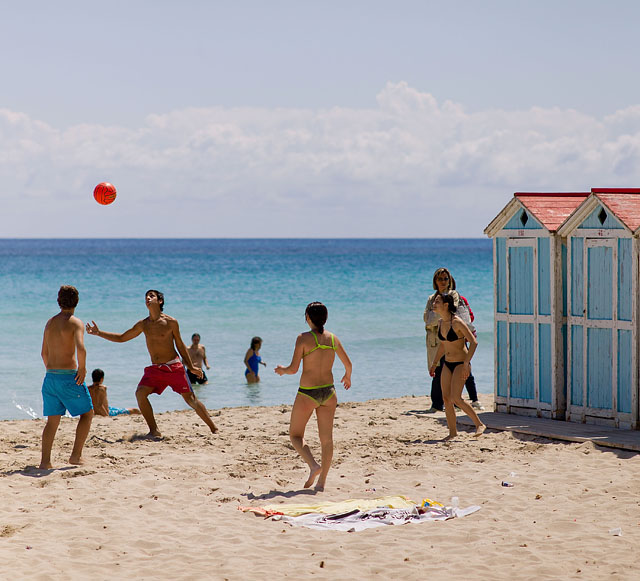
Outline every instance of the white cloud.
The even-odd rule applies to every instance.
[[[491,110],[469,113],[453,102],[438,103],[434,97],[401,83],[388,83],[377,97],[378,108],[366,109],[333,108],[324,110],[229,108],[188,109],[149,116],[139,128],[80,125],[61,130],[21,113],[0,109],[0,202],[4,210],[0,218],[1,236],[297,236],[309,233],[305,221],[312,216],[315,229],[311,235],[477,236],[517,190],[587,190],[593,186],[635,186],[640,182],[640,104],[598,119],[573,110],[533,108],[521,111]],[[107,179],[120,188],[117,204],[101,214],[90,196],[94,184]],[[453,231],[444,209],[454,205],[461,231]],[[36,226],[25,233],[24,219]]]

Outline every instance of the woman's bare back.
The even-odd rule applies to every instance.
[[[316,333],[317,343],[312,332],[301,333],[303,351],[302,360],[303,369],[300,380],[300,385],[304,387],[310,387],[333,384],[333,375],[332,370],[334,362],[338,340],[333,334],[326,330],[320,334]]]

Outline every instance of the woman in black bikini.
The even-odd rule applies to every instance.
[[[449,440],[457,436],[455,405],[462,409],[472,420],[476,427],[475,437],[482,435],[486,427],[480,420],[474,409],[462,399],[462,391],[464,384],[470,373],[470,363],[477,346],[477,340],[462,319],[455,315],[456,309],[453,296],[438,292],[433,301],[433,309],[440,317],[438,332],[440,344],[432,365],[429,371],[430,375],[434,375],[436,365],[444,354],[444,365],[441,376],[441,384],[449,433],[445,440]],[[466,345],[467,341],[469,345],[468,350]]]
[[[323,491],[333,455],[333,423],[337,402],[332,371],[336,353],[346,369],[341,381],[346,389],[350,389],[352,365],[339,339],[334,335],[324,329],[328,314],[326,306],[318,302],[308,304],[305,313],[305,319],[310,328],[310,332],[301,333],[297,338],[291,363],[286,367],[279,365],[273,370],[279,375],[296,374],[302,361],[303,367],[299,389],[292,409],[289,432],[291,443],[309,467],[310,474],[303,488],[310,488],[317,477],[316,491]],[[304,439],[305,428],[315,409],[321,448],[321,464],[317,463]]]

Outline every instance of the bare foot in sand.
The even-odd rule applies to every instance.
[[[450,434],[441,440],[443,442],[451,441],[452,440],[456,438],[458,434],[456,433],[452,433],[454,434]]]
[[[482,424],[476,428],[476,431],[474,435],[474,437],[478,437],[480,436],[484,433],[486,429],[486,425]]]
[[[214,434],[218,433],[219,430],[215,424],[214,423],[212,427],[210,427],[212,433]]]
[[[84,461],[81,456],[75,457],[71,456],[69,459],[69,463],[73,465],[84,465]]]
[[[315,466],[310,468],[310,471],[309,476],[307,480],[304,484],[304,488],[310,488],[313,483],[318,476],[321,471],[321,466],[317,464]]]
[[[326,474],[321,474],[314,488],[315,492],[323,492],[325,489],[327,474],[325,473]]]
[[[151,430],[147,436],[147,437],[153,439],[162,439],[163,437],[161,433],[157,430]]]
[[[39,464],[39,469],[45,470],[49,470],[53,469],[51,462],[41,462],[40,466]]]

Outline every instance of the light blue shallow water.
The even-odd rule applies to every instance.
[[[447,266],[455,277],[459,291],[468,299],[476,316],[479,344],[472,366],[480,392],[493,392],[492,241],[482,239],[334,240],[144,240],[119,239],[113,240],[0,240],[0,419],[22,419],[42,415],[41,386],[44,370],[40,355],[43,328],[48,318],[58,312],[56,298],[60,284],[73,284],[81,293],[76,315],[86,322],[94,319],[103,330],[122,332],[147,315],[143,293],[153,287],[165,293],[165,312],[177,318],[187,346],[194,331],[200,333],[212,366],[209,385],[195,388],[198,396],[208,408],[292,403],[298,383],[298,376],[277,377],[272,371],[276,364],[289,364],[297,333],[307,330],[304,319],[305,304],[318,299],[329,308],[328,329],[340,337],[354,364],[352,390],[337,392],[340,401],[427,394],[431,383],[427,375],[422,316],[435,268]],[[98,366],[105,371],[110,405],[121,407],[135,406],[135,388],[149,359],[143,336],[122,345],[87,335],[88,371]],[[269,366],[261,372],[261,383],[252,387],[245,384],[243,358],[253,334],[264,339],[261,355]],[[151,396],[155,411],[186,409],[181,397],[168,390],[161,396]],[[337,362],[334,375],[341,377],[342,368]]]

